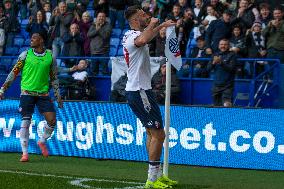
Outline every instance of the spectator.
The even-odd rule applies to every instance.
[[[206,7],[209,6],[209,5],[213,7],[216,12],[216,16],[218,17],[222,17],[221,16],[224,12],[226,9],[226,7],[218,0],[210,0],[206,5]]]
[[[237,11],[235,11],[232,22],[234,24],[238,24],[242,26],[243,30],[243,32],[246,32],[246,30],[251,28],[253,24],[257,17],[255,15],[253,11],[255,9],[249,8],[249,1],[247,0],[240,0],[239,7]]]
[[[213,6],[209,5],[208,7],[207,5],[207,15],[201,23],[205,28],[206,31],[209,25],[212,21],[217,20],[217,16],[216,18],[217,14],[216,11],[215,11]]]
[[[74,18],[73,23],[77,23],[79,25],[79,29],[83,38],[83,55],[85,56],[89,56],[91,55],[90,50],[90,39],[87,35],[88,32],[92,24],[93,20],[88,11],[87,11],[82,14],[82,19],[79,18],[79,20]]]
[[[181,8],[179,4],[175,4],[172,9],[172,12],[169,14],[168,15],[166,19],[176,21],[182,18],[183,14],[182,16]]]
[[[190,52],[189,58],[207,58],[211,57],[211,54],[206,54],[205,45],[206,44],[205,41],[204,37],[200,36],[196,39],[197,45],[197,46],[192,48]],[[196,60],[191,62],[193,65],[193,77],[202,78],[206,78],[208,77],[207,68],[208,61],[200,60]],[[183,67],[183,77],[187,77],[189,76],[190,64],[188,61]]]
[[[46,39],[48,30],[48,25],[45,20],[45,16],[43,11],[38,11],[35,18],[32,16],[29,17],[29,22],[26,28],[26,31],[29,32],[30,36],[30,37],[35,33],[40,33],[44,35]]]
[[[260,16],[259,18],[262,25],[262,29],[264,29],[272,19],[271,13],[270,12],[270,8],[269,4],[265,3],[261,3],[263,4],[260,4],[259,9],[260,7]]]
[[[195,25],[198,26],[201,24],[202,18],[206,15],[206,11],[203,5],[202,0],[195,0],[195,5],[193,9],[193,17]]]
[[[142,0],[141,7],[142,5],[142,9],[146,12],[150,12],[153,16],[154,15],[156,8],[156,1],[154,0]]]
[[[53,56],[56,57],[62,53],[64,43],[63,42],[62,38],[65,33],[68,32],[70,26],[73,19],[73,13],[67,11],[67,7],[65,2],[60,2],[59,5],[59,7],[54,9],[52,13],[52,16],[50,20],[50,24],[49,25],[53,27],[51,37],[52,41],[53,39],[52,46]]]
[[[153,75],[151,82],[152,84],[152,89],[157,101],[159,104],[163,104],[165,103],[166,91],[166,63],[165,61],[161,63],[159,71]],[[172,69],[171,74],[171,102],[174,103],[178,103],[178,95],[180,91],[180,84],[179,80],[176,75],[174,71]]]
[[[93,6],[96,13],[97,12],[105,12],[107,17],[109,16],[109,5],[107,0],[94,0]],[[93,17],[94,17],[94,15],[90,15]]]
[[[273,12],[273,20],[269,22],[268,26],[263,30],[263,34],[264,36],[267,40],[267,46],[268,52],[267,57],[270,58],[279,58],[282,64],[283,62],[284,64],[284,29],[283,12],[282,8],[275,8]]]
[[[111,26],[106,20],[106,14],[103,12],[99,12],[97,15],[96,21],[92,24],[87,34],[87,38],[88,36],[91,40],[90,45],[91,56],[100,57],[108,57],[109,55],[110,43],[110,39],[112,27]],[[103,69],[102,70],[102,71],[104,75],[108,75],[109,74],[107,66],[108,60],[104,59],[100,59],[96,60],[95,61],[95,58],[91,65],[95,66],[94,70],[91,66],[91,69],[94,73],[95,75],[99,73],[99,64],[102,64]]]
[[[45,2],[43,6],[43,9],[45,13],[46,22],[49,23],[50,22],[51,14],[52,16],[51,11],[51,6],[49,2]]]
[[[214,53],[218,51],[218,45],[220,40],[224,38],[229,38],[231,33],[230,18],[231,20],[231,12],[229,11],[225,11],[223,14],[222,18],[212,21],[209,26],[207,30],[205,36],[206,43],[207,50],[206,48],[207,54],[212,54],[213,51]]]
[[[230,39],[230,48],[229,50],[233,52],[237,55],[238,58],[240,58],[244,56],[246,52],[246,47],[245,38],[242,32],[242,30],[241,26],[237,25],[236,24],[233,28],[232,35]]]
[[[226,6],[228,10],[233,11],[235,11],[237,7],[238,1],[239,0],[222,0],[223,5],[225,5]]]
[[[159,35],[158,35],[150,42],[149,47],[150,56],[157,57],[165,57],[165,52],[166,36],[166,28],[162,28],[159,32]]]
[[[262,27],[261,23],[257,22],[255,22],[252,27],[251,31],[248,32],[246,36],[246,43],[248,51],[248,58],[265,58],[267,54],[266,45],[265,41],[266,42],[265,38],[262,34]],[[256,71],[257,74],[268,68],[268,65],[266,65],[266,62],[260,61],[258,61],[255,67]],[[255,68],[251,67],[253,66],[252,64],[249,70],[248,69],[250,75],[252,74],[251,71]]]
[[[242,33],[241,26],[237,25],[236,25],[234,26],[233,27],[232,36],[230,39],[230,47],[229,51],[233,52],[236,54],[237,58],[241,58],[245,55],[246,51],[246,43],[244,35]],[[241,62],[237,62],[236,67],[236,77],[239,78],[244,78],[246,74],[245,73],[245,66],[244,62],[240,61]]]
[[[193,14],[191,9],[189,8],[187,9],[186,9],[182,18],[177,21],[176,28],[176,32],[178,36],[179,45],[180,45],[181,56],[184,57],[185,57],[186,52],[187,44],[189,40],[191,31],[192,31],[194,24],[193,17],[192,19],[192,14]]]
[[[118,21],[119,27],[119,28],[123,30],[125,23],[124,15],[124,11],[126,6],[126,0],[108,0],[109,6],[109,15],[111,23],[111,25],[114,29],[116,21]]]
[[[12,0],[4,0],[4,14],[7,19],[7,26],[5,31],[7,35],[6,36],[6,46],[12,46],[13,44],[13,40],[16,35],[20,32],[20,26],[19,22],[17,18],[16,10],[14,8],[15,5],[14,5]]]
[[[111,92],[110,101],[115,102],[127,102],[126,96],[126,92],[125,89],[128,78],[127,79],[127,75],[125,72],[125,74],[121,76],[118,80],[118,81],[115,82],[113,86],[113,90],[111,90]]]
[[[214,106],[218,106],[231,107],[232,105],[232,101],[234,86],[235,69],[236,61],[236,57],[234,52],[229,51],[229,40],[225,39],[221,39],[219,43],[219,48],[220,52],[214,54],[213,59],[208,65],[207,67],[207,71],[209,72],[213,70],[214,74],[213,83],[212,94],[214,105]]]
[[[70,31],[65,33],[63,36],[64,47],[63,50],[63,56],[69,57],[82,56],[82,50],[83,52],[82,46],[83,42],[83,38],[80,33],[79,28],[79,27],[76,23],[72,23],[70,27]],[[70,59],[65,60],[65,64],[67,67],[71,67],[75,65],[76,61],[77,60],[72,58]]]

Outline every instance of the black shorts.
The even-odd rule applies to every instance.
[[[163,128],[163,123],[161,114],[160,109],[157,103],[151,90],[142,90],[138,91],[127,91],[126,94],[127,99],[130,107],[134,113],[140,120],[145,128],[154,128],[159,129]]]
[[[24,117],[31,117],[34,112],[35,105],[36,105],[40,113],[51,112],[55,112],[54,106],[52,101],[49,96],[37,96],[25,95],[21,95],[20,100],[19,110],[23,118]]]

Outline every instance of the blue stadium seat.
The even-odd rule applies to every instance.
[[[8,71],[5,65],[0,65],[0,74],[7,74],[8,72]]]
[[[116,47],[117,48],[120,42],[120,39],[118,38],[111,38],[110,41],[110,45]]]
[[[110,46],[112,47],[110,47],[110,51],[109,55],[112,56],[116,56],[117,51],[117,47]]]
[[[118,47],[117,56],[123,56],[124,55],[123,52],[123,46],[121,45]]]
[[[119,38],[121,34],[122,30],[121,32],[121,29],[117,28],[113,28],[112,31],[111,37],[112,36],[114,38]]]
[[[18,54],[22,54],[21,53],[29,48],[29,46],[24,46],[20,48],[18,52]]]
[[[86,10],[90,13],[90,15],[93,19],[95,16],[95,11],[92,9],[88,9],[90,10]]]
[[[18,38],[14,38],[14,46],[20,47],[23,46],[24,42],[24,38],[20,38],[16,37]]]
[[[6,47],[5,51],[5,55],[9,55],[13,56],[18,54],[18,48],[16,47]]]
[[[21,21],[21,25],[27,25],[29,21],[28,19],[24,19]]]
[[[24,28],[21,28],[21,32],[20,33],[25,39],[30,37],[29,31],[28,33]]]
[[[1,62],[0,65],[5,66],[6,71],[7,73],[10,69],[12,65],[12,59],[10,58],[1,58]]]
[[[31,39],[29,38],[27,38],[24,43],[25,46],[30,46],[30,43]]]

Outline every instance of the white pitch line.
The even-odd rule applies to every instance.
[[[51,177],[58,178],[71,179],[73,180],[69,182],[71,183],[69,184],[84,188],[101,189],[134,189],[143,188],[143,186],[140,186],[144,184],[145,183],[134,182],[122,181],[110,180],[102,179],[88,178],[84,178],[68,176],[64,176],[48,174],[35,173],[19,171],[3,170],[0,169],[0,173],[4,173],[21,174],[33,176]],[[88,181],[107,182],[114,183],[131,184],[136,185],[138,186],[131,187],[113,188],[97,188],[87,185],[86,185],[81,182],[86,182]]]

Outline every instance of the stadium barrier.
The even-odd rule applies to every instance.
[[[234,98],[234,106],[255,107],[274,108],[278,108],[280,103],[279,94],[283,89],[279,89],[279,86],[284,88],[284,86],[280,86],[280,62],[276,59],[238,59],[238,64],[247,64],[251,69],[251,77],[244,79],[235,79]],[[182,77],[180,73],[180,86],[181,84],[180,100],[179,104],[196,105],[208,105],[212,104],[211,90],[213,79],[212,78],[194,78],[192,73],[194,62],[199,61],[208,61],[211,59],[201,58],[184,58],[182,62],[190,62],[190,67],[188,77]],[[116,77],[112,76],[105,76],[101,75],[89,77],[91,83],[93,83],[96,87],[96,95],[95,100],[100,101],[109,101],[113,78],[117,78],[123,73],[123,69],[126,69],[126,66],[122,66],[125,60],[121,57],[58,57],[57,62],[59,66],[63,66],[66,59],[74,59],[76,63],[81,59],[87,59],[92,64],[96,60],[103,60],[108,63],[109,69],[118,70],[121,72]],[[19,85],[20,80],[18,77],[14,85],[7,91],[6,96],[15,98],[19,97],[20,91]],[[271,65],[264,72],[256,73],[256,66],[261,63],[265,63]],[[159,58],[152,58],[151,64],[153,68],[153,71],[157,70],[157,65],[163,59]],[[0,58],[1,62],[15,62],[16,57],[1,56]],[[7,75],[0,74],[0,84],[3,83]],[[266,75],[270,75],[270,81],[264,79]],[[88,72],[92,73],[90,67]],[[116,69],[112,68],[116,65]],[[10,59],[12,61],[6,61]]]
[[[170,163],[190,165],[238,168],[253,169],[276,170],[284,170],[284,110],[268,109],[213,108],[181,106],[171,106],[171,123],[169,140],[170,154],[169,159]],[[57,126],[51,138],[48,142],[48,146],[51,155],[85,157],[103,159],[112,159],[138,161],[147,161],[147,156],[145,144],[146,138],[145,129],[126,104],[85,102],[65,102],[64,109],[57,110]],[[18,110],[19,101],[15,100],[5,100],[0,102],[0,151],[5,152],[20,152],[19,132],[21,119]],[[44,124],[43,118],[36,110],[30,129],[30,142],[29,151],[32,153],[40,153],[35,141],[42,135]],[[165,108],[161,106],[162,115]]]

